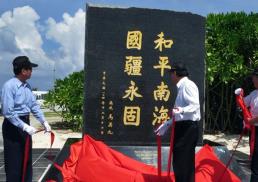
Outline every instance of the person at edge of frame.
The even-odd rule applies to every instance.
[[[258,68],[254,69],[251,75],[252,77],[252,81],[255,88],[250,94],[245,97],[244,98],[245,105],[250,108],[250,111],[252,115],[252,118],[249,118],[249,123],[253,125],[255,125],[255,143],[254,148],[253,155],[251,159],[251,178],[250,182],[258,182]],[[240,95],[243,90],[242,88],[239,88],[235,90],[235,94],[237,95]]]
[[[12,61],[13,67],[13,71],[15,76],[9,80],[3,85],[1,97],[2,107],[2,112],[4,119],[2,126],[2,130],[4,146],[4,160],[6,177],[6,181],[11,182],[21,182],[23,174],[23,166],[25,147],[25,142],[28,135],[30,141],[28,161],[26,169],[25,180],[27,182],[32,182],[32,147],[31,136],[37,131],[34,127],[30,126],[30,118],[29,116],[31,112],[35,117],[43,126],[46,132],[50,132],[51,128],[47,121],[45,120],[44,115],[40,108],[40,106],[37,102],[35,97],[32,92],[30,86],[27,82],[28,79],[30,79],[32,72],[32,68],[39,66],[31,62],[27,56],[18,56]]]
[[[177,89],[177,94],[174,106],[172,110],[173,114],[175,118],[174,142],[173,161],[173,166],[175,177],[176,182],[195,182],[195,148],[197,144],[198,138],[198,122],[201,118],[200,111],[199,96],[199,92],[198,88],[195,83],[188,78],[188,71],[185,65],[180,62],[176,62],[178,63],[174,63],[170,70],[171,77],[172,83],[176,85]],[[160,136],[164,135],[165,133],[172,124],[174,120],[170,119],[165,122],[159,126],[155,133]]]

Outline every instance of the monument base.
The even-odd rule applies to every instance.
[[[157,146],[110,146],[111,148],[124,154],[132,158],[142,162],[150,165],[157,166]],[[242,182],[248,182],[250,177],[250,172],[247,166],[245,161],[238,158],[233,158],[233,159],[229,167],[234,174],[237,175]],[[67,159],[70,154],[70,145],[80,140],[81,139],[75,138],[68,138],[64,146],[55,160],[56,163],[60,165]],[[221,161],[225,164],[227,163],[230,157],[230,151],[224,146],[212,146],[214,152],[219,159]],[[47,173],[42,179],[43,182],[50,179],[58,181],[63,181],[61,173],[53,166],[51,166]],[[169,146],[162,146],[162,170],[165,171],[167,170],[167,163],[169,150]],[[196,146],[196,153],[203,147],[201,146]],[[171,167],[172,172],[174,167]]]

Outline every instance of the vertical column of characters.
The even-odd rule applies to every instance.
[[[113,106],[113,102],[114,101],[110,100],[108,106],[108,112],[109,112],[107,120],[108,120],[108,123],[107,130],[108,128],[107,133],[108,135],[112,135],[114,134],[113,129],[113,125],[114,117],[113,113],[114,111]]]
[[[123,115],[123,121],[124,125],[129,125],[138,126],[140,125],[140,121],[141,109],[138,105],[134,103],[136,97],[137,98],[142,98],[144,97],[140,94],[139,89],[136,82],[132,79],[131,79],[127,90],[125,90],[125,95],[121,98],[125,99],[129,99],[132,104],[124,106]],[[136,55],[127,55],[125,56],[125,60],[124,73],[128,75],[127,76],[132,78],[142,76],[142,56]],[[128,50],[131,49],[141,50],[142,46],[142,32],[137,30],[133,31],[127,31],[126,47]]]
[[[106,73],[104,70],[102,73],[102,77],[101,92],[101,99],[100,103],[101,109],[100,115],[101,113],[100,120],[100,131],[101,135],[104,135],[105,131],[105,110],[106,94]]]
[[[163,79],[165,71],[171,69],[171,67],[169,64],[169,60],[168,56],[160,56],[159,54],[158,58],[159,56],[158,64],[153,66],[154,69],[160,70],[161,83],[157,83],[157,87],[153,89],[153,97],[155,101],[160,103],[159,106],[154,106],[153,118],[152,123],[153,126],[160,124],[170,118],[168,112],[169,114],[169,109],[164,107],[163,103],[168,101],[170,96],[170,91],[168,87],[168,86]],[[161,52],[166,48],[171,48],[173,44],[173,39],[165,40],[163,31],[161,32],[157,35],[158,37],[159,38],[154,41],[155,47],[154,49],[156,49],[160,52]]]

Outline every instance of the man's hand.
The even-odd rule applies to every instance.
[[[35,134],[37,130],[33,127],[28,125],[29,124],[24,123],[23,130],[24,131],[25,131],[30,135],[31,135]]]
[[[176,107],[172,109],[172,111],[174,115],[177,114],[183,114],[184,113],[183,108],[179,107]]]
[[[238,88],[234,91],[236,95],[241,95],[243,93],[243,89],[242,88]]]
[[[163,136],[168,129],[172,124],[172,119],[170,119],[168,120],[162,124],[154,131],[156,134],[156,135]]]
[[[42,125],[44,126],[45,132],[51,132],[51,128],[47,121],[45,121]]]

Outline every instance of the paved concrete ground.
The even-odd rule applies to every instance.
[[[221,133],[219,134],[214,135],[208,134],[204,134],[203,138],[211,141],[214,142],[218,143],[227,147],[228,149],[228,150],[232,151],[235,147],[238,141],[240,135],[227,135],[223,133]],[[237,148],[237,151],[244,154],[249,155],[249,137],[247,136],[243,136],[240,143],[239,144]]]

